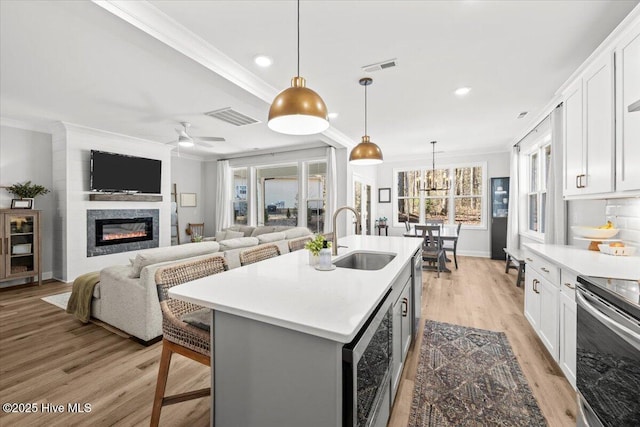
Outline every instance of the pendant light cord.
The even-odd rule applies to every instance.
[[[297,5],[297,77],[300,77],[300,0],[298,0]]]
[[[364,85],[365,93],[364,113],[364,130],[365,130],[364,134],[365,136],[368,135],[367,130],[367,85]]]

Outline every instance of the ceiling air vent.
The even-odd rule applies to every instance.
[[[393,59],[387,60],[377,63],[368,65],[361,67],[363,71],[368,72],[368,73],[382,70],[390,68],[397,66],[397,59],[395,58]]]
[[[521,112],[518,116],[517,118],[520,119],[524,118],[528,113],[529,112]]]
[[[241,126],[259,123],[259,120],[250,117],[238,112],[229,107],[205,113],[205,115],[212,117],[231,124],[237,126]]]

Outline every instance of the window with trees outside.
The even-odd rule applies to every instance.
[[[486,164],[472,164],[437,169],[395,170],[396,182],[396,227],[407,221],[414,223],[424,223],[432,219],[443,220],[445,224],[452,224],[460,222],[468,226],[486,227],[485,215],[486,169]]]
[[[544,235],[545,229],[545,214],[547,191],[547,172],[549,167],[551,156],[551,145],[547,144],[540,147],[536,147],[528,156],[529,176],[527,194],[527,203],[528,231],[533,234]],[[551,140],[550,134],[542,139],[545,142]]]

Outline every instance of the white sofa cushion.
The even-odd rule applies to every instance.
[[[260,243],[269,243],[281,240],[285,240],[285,233],[283,232],[274,232],[270,233],[262,234],[258,236],[257,237]]]
[[[219,242],[224,240],[237,238],[245,236],[243,232],[239,231],[237,231],[226,229],[228,230],[223,230],[216,232],[215,239],[215,240]]]
[[[180,245],[156,248],[151,249],[138,253],[133,263],[130,277],[134,278],[138,278],[142,269],[146,266],[155,264],[167,261],[178,260],[211,253],[218,252],[220,248],[219,242],[197,242]]]
[[[240,238],[228,239],[220,242],[220,250],[223,251],[240,248],[246,247],[255,246],[259,244],[259,240],[255,237],[238,237]]]
[[[307,236],[313,234],[308,228],[304,227],[295,227],[284,231],[285,237],[288,240]]]
[[[252,233],[256,227],[244,225],[234,225],[225,229],[226,230],[239,231],[244,233],[244,237],[249,237],[253,234]]]

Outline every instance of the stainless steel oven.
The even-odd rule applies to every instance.
[[[576,382],[578,394],[579,415],[577,425],[594,427],[605,426],[640,426],[640,301],[637,281],[587,277],[579,276],[576,290],[577,318]]]
[[[389,415],[390,404],[392,342],[392,303],[389,290],[363,328],[353,341],[343,347],[343,427],[369,427],[386,426]]]

